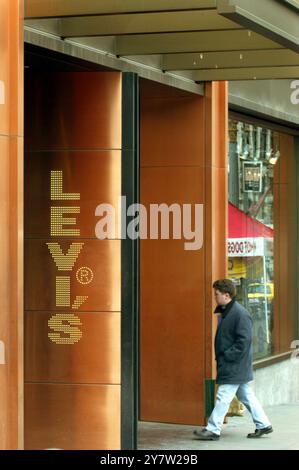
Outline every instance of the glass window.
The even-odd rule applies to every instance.
[[[232,119],[229,122],[229,236],[228,245],[229,267],[229,276],[234,282],[237,288],[237,298],[251,313],[253,320],[253,345],[254,359],[260,359],[273,354],[274,294],[274,214],[273,206],[274,200],[274,168],[280,158],[279,141],[279,135],[272,130]]]

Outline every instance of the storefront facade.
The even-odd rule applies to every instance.
[[[290,360],[289,350],[294,350],[298,333],[298,299],[297,295],[298,275],[298,235],[297,231],[298,211],[297,205],[298,183],[298,104],[295,99],[297,81],[270,81],[266,86],[254,82],[230,83],[229,99],[231,111],[229,125],[229,208],[229,276],[236,281],[239,297],[251,312],[254,322],[255,390],[265,406],[277,403],[295,403],[298,399],[298,379],[294,365]],[[244,171],[251,171],[252,167],[259,170],[249,176],[252,192],[247,192],[249,182],[244,179]],[[252,181],[254,174],[256,179]]]
[[[250,309],[254,320],[254,357],[260,361],[289,355],[292,340],[296,340],[298,311],[296,293],[297,279],[297,163],[299,122],[278,124],[272,116],[252,119],[252,109],[236,115],[236,100],[230,116],[228,78],[244,78],[244,68],[235,77],[223,66],[217,74],[208,65],[192,72],[178,49],[179,37],[161,45],[157,37],[145,38],[146,24],[142,15],[158,13],[150,8],[139,13],[133,0],[128,11],[112,11],[108,1],[103,12],[95,11],[95,2],[74,2],[72,14],[98,14],[95,28],[102,28],[101,15],[139,14],[133,33],[139,34],[140,44],[130,41],[120,17],[119,30],[107,31],[101,47],[117,34],[117,54],[99,52],[89,37],[85,43],[69,43],[53,33],[56,16],[70,16],[68,11],[58,11],[62,2],[49,2],[44,11],[41,2],[25,2],[25,82],[23,78],[23,2],[1,1],[0,91],[1,199],[1,246],[4,268],[2,273],[0,335],[2,355],[0,367],[1,417],[0,447],[4,449],[46,449],[133,449],[137,447],[138,420],[184,424],[204,424],[211,405],[215,367],[213,341],[216,325],[212,287],[213,279],[229,276],[237,282],[239,299]],[[199,250],[184,250],[184,239],[139,239],[124,236],[127,209],[140,202],[147,209],[152,204],[198,204],[204,207],[202,244]],[[265,78],[296,77],[296,39],[269,38],[266,27],[262,36],[245,34],[242,44],[245,49],[273,47],[276,69],[258,71]],[[243,21],[234,2],[189,2],[180,7],[200,17],[204,37],[206,22],[218,32],[226,30],[227,21]],[[152,34],[185,34],[186,52],[201,55],[187,36],[193,29],[191,15],[185,12],[183,27],[174,15],[174,2],[160,2],[161,16],[153,20]],[[117,230],[101,240],[95,234],[102,203],[118,208]],[[133,64],[116,56],[162,53],[167,74],[142,60]],[[226,59],[235,60],[230,48],[243,29],[235,27],[225,38]],[[76,37],[83,25],[64,21],[61,25],[68,37]],[[282,40],[292,51],[285,68],[279,62]],[[163,12],[173,21],[171,33],[166,29]],[[295,3],[284,14],[298,14]],[[216,46],[209,35],[207,49]],[[247,76],[258,73],[251,66]],[[177,67],[184,71],[173,75]]]

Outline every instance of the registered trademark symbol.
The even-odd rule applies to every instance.
[[[76,279],[77,279],[79,283],[86,285],[91,283],[93,279],[94,275],[92,270],[90,268],[86,267],[82,267],[78,269],[76,273]]]

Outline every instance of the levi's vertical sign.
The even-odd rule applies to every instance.
[[[55,303],[57,308],[61,308],[66,307],[72,311],[64,313],[56,313],[52,315],[48,322],[49,330],[48,336],[51,341],[57,344],[74,344],[81,340],[82,334],[81,328],[82,324],[80,319],[74,312],[78,311],[83,304],[87,301],[89,295],[77,295],[72,298],[71,281],[71,273],[76,269],[76,281],[83,286],[91,283],[94,277],[93,272],[89,267],[82,267],[76,268],[85,244],[82,242],[74,242],[70,243],[68,249],[64,251],[58,241],[52,241],[47,243],[48,249],[57,270],[55,287]],[[51,172],[50,178],[51,182],[50,195],[51,193],[50,232],[51,238],[72,237],[80,237],[80,229],[76,227],[77,222],[76,215],[80,213],[80,193],[65,193],[63,190],[63,171],[57,170]],[[69,205],[70,201],[74,204]]]

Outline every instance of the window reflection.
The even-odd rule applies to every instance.
[[[279,144],[279,135],[271,130],[244,122],[231,119],[229,123],[229,236],[228,245],[229,267],[229,276],[237,286],[237,298],[251,313],[253,320],[253,339],[254,359],[260,359],[273,354],[273,340],[272,335],[273,327],[274,274],[273,251],[274,227],[273,222],[273,189],[274,167],[280,157]]]

